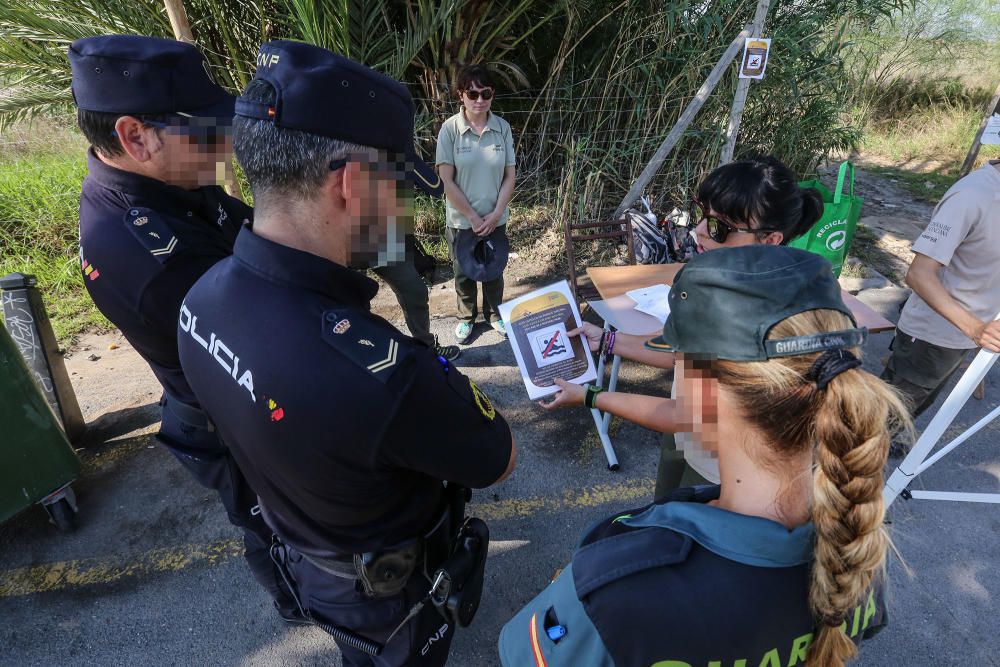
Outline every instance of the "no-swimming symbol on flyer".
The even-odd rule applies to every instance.
[[[562,323],[531,334],[533,351],[538,367],[543,367],[557,362],[572,356],[571,347],[567,338],[566,328]]]

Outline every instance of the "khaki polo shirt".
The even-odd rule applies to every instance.
[[[473,209],[482,217],[495,209],[506,166],[515,166],[514,148],[510,124],[493,113],[489,113],[486,127],[481,136],[477,136],[462,110],[444,122],[439,134],[436,152],[436,165],[449,164],[455,166],[455,181]],[[446,222],[449,227],[463,229],[471,228],[471,222],[446,199]],[[509,206],[498,221],[498,226],[506,223],[509,216]]]
[[[930,224],[912,246],[913,251],[929,257],[944,265],[939,275],[944,288],[962,306],[982,321],[991,321],[1000,310],[1000,178],[999,161],[993,161],[960,180],[948,190],[934,211]],[[978,346],[950,322],[935,311],[914,292],[906,302],[898,323],[901,332],[939,346],[955,349],[970,349]]]

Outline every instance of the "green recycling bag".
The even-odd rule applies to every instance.
[[[854,185],[855,175],[854,166],[848,161],[844,161],[839,168],[836,190],[832,192],[818,180],[808,180],[800,182],[799,186],[805,188],[812,187],[819,191],[822,196],[824,208],[821,218],[807,233],[790,242],[789,246],[807,250],[822,255],[832,263],[834,275],[838,278],[851,245],[864,200],[854,194]],[[849,176],[849,193],[844,192]]]

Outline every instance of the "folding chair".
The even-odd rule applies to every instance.
[[[577,271],[575,255],[575,246],[576,242],[604,239],[618,239],[626,244],[628,250],[629,264],[636,264],[633,242],[633,233],[631,223],[627,217],[622,220],[616,221],[573,223],[567,222],[565,226],[565,243],[570,285],[577,302],[593,299],[600,297],[596,289],[586,276],[581,277]],[[584,229],[584,233],[577,233]]]

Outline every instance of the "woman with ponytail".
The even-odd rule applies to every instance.
[[[698,252],[749,245],[785,245],[808,231],[822,217],[823,205],[821,195],[813,188],[800,188],[795,173],[773,156],[760,156],[723,165],[712,171],[701,183],[691,203],[691,212]],[[654,497],[659,499],[681,484],[718,483],[718,470],[713,460],[698,459],[678,450],[673,435],[674,425],[670,419],[669,399],[614,392],[592,396],[593,405],[602,410],[664,434]],[[616,332],[613,337],[605,335],[602,328],[585,322],[581,327],[567,334],[585,336],[591,350],[610,358],[612,354],[664,369],[673,369],[674,358],[649,349],[646,343],[648,336],[637,336]],[[547,409],[585,404],[586,388],[556,379],[561,390],[550,403],[539,403]]]
[[[883,577],[888,541],[883,524],[882,473],[893,428],[908,427],[906,409],[888,385],[862,369],[859,353],[867,332],[856,328],[826,261],[796,248],[756,246],[721,250],[696,257],[679,273],[671,294],[671,314],[655,344],[677,356],[672,418],[707,456],[718,459],[721,484],[680,489],[652,505],[619,513],[597,524],[582,539],[567,569],[504,627],[499,642],[503,665],[689,667],[700,665],[800,665],[840,667],[857,654],[857,644],[884,627]]]

